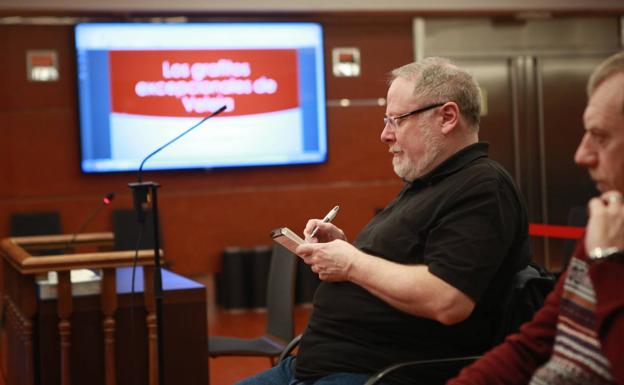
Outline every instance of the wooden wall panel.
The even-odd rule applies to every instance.
[[[15,25],[11,26],[2,26],[2,34],[6,40],[0,40],[5,46],[6,63],[8,71],[2,71],[3,89],[0,95],[0,100],[3,109],[23,110],[57,108],[63,109],[68,108],[75,109],[72,103],[75,94],[73,40],[72,28],[68,26],[58,26]],[[58,53],[61,82],[37,83],[28,82],[26,78],[26,51],[30,49],[55,49]]]
[[[308,217],[322,217],[334,204],[341,203],[341,211],[335,221],[352,239],[373,214],[375,208],[383,207],[402,186],[392,171],[390,154],[380,140],[384,106],[328,108],[328,162],[320,165],[234,169],[203,171],[147,172],[144,179],[160,182],[159,201],[164,248],[173,270],[185,274],[199,274],[217,271],[220,267],[220,253],[226,246],[251,246],[270,243],[268,235],[272,228],[286,225],[296,230],[302,229]],[[0,82],[7,87],[0,87],[0,235],[7,236],[10,212],[60,210],[64,232],[74,232],[97,206],[101,196],[112,191],[118,195],[111,208],[127,208],[132,204],[127,183],[135,180],[134,173],[84,175],[79,170],[78,121],[72,26],[8,26],[0,26],[0,50],[4,53],[0,59]],[[387,71],[412,60],[411,21],[410,17],[337,15],[318,19],[325,27],[327,98],[332,99],[347,98],[356,99],[385,97]],[[26,82],[26,49],[53,49],[59,52],[61,81],[49,84]],[[332,77],[330,65],[332,47],[359,46],[362,57],[362,77],[354,79]],[[111,230],[111,214],[103,211],[86,231]]]

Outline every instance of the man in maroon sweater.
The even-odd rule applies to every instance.
[[[449,381],[446,385],[486,384],[624,384],[624,206],[622,196],[624,192],[624,51],[609,58],[598,67],[591,76],[587,87],[589,100],[583,116],[585,133],[575,155],[575,163],[586,168],[601,194],[588,203],[589,218],[584,241],[578,245],[564,274],[542,308],[529,323],[522,326],[519,333],[511,336],[472,365],[462,370],[458,377]]]

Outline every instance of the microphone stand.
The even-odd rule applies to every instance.
[[[164,353],[162,312],[163,290],[160,254],[160,240],[157,189],[160,185],[155,182],[139,182],[127,184],[132,190],[135,208],[139,223],[142,227],[145,223],[148,204],[148,196],[150,197],[152,212],[152,219],[154,242],[153,246],[154,254],[154,268],[153,281],[155,305],[157,343],[157,371],[158,375],[157,384],[164,384]]]
[[[163,332],[162,307],[163,293],[162,277],[160,257],[160,245],[159,222],[157,195],[157,188],[161,186],[155,182],[142,182],[142,170],[144,165],[147,160],[197,127],[209,119],[225,111],[226,106],[223,106],[217,110],[148,155],[142,162],[137,173],[137,182],[128,184],[132,191],[134,207],[137,214],[138,221],[140,225],[144,225],[148,206],[148,196],[151,197],[153,231],[154,237],[154,270],[153,281],[155,302],[157,345],[157,384],[164,384],[164,355]]]

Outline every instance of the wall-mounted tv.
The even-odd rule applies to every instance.
[[[75,31],[80,121],[81,166],[84,173],[136,171],[144,157],[225,104],[226,111],[204,123],[148,161],[144,170],[184,169],[321,163],[325,161],[327,152],[322,28],[316,23],[216,23],[90,23],[77,25]]]

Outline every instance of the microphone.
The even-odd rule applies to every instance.
[[[138,256],[139,244],[146,219],[146,212],[148,205],[147,201],[148,195],[151,191],[152,218],[154,237],[154,268],[153,281],[156,323],[157,383],[162,384],[165,378],[164,363],[164,354],[162,309],[163,291],[160,258],[158,206],[157,203],[157,190],[158,184],[154,182],[142,182],[142,169],[147,160],[197,127],[207,120],[225,111],[226,106],[224,105],[182,133],[160,147],[148,155],[141,163],[137,173],[137,183],[128,183],[133,192],[133,202],[139,225],[139,234],[135,251],[135,262],[132,269],[131,298],[133,298],[134,292],[134,278],[136,263]],[[134,307],[131,307],[131,313]]]
[[[139,167],[137,175],[137,179],[138,183],[142,183],[142,170],[145,163],[149,159],[168,146],[187,134],[194,129],[209,119],[223,112],[227,107],[224,105],[209,115],[205,117],[200,121],[182,133],[160,147],[154,151],[144,158]]]
[[[139,223],[144,223],[146,218],[147,200],[148,191],[150,187],[146,184],[142,183],[142,175],[143,167],[147,160],[165,148],[178,140],[209,119],[221,113],[227,109],[226,105],[224,105],[191,127],[157,149],[144,158],[140,165],[137,174],[137,182],[128,184],[132,188],[133,198],[133,204]]]
[[[75,241],[77,237],[96,216],[104,207],[110,205],[114,198],[114,193],[109,193],[103,197],[100,203],[97,207],[95,211],[94,210],[88,218],[83,222],[76,232],[74,232],[71,238],[67,243],[64,248],[64,250],[68,250],[72,246]]]

